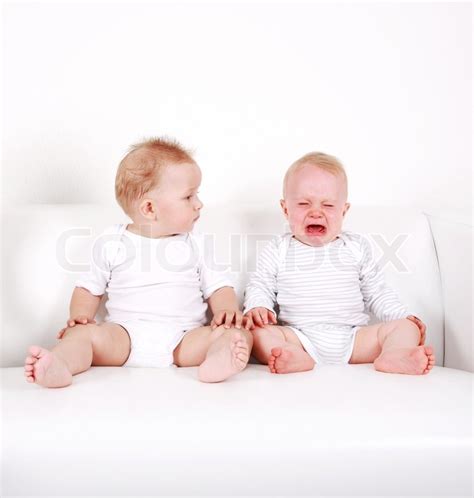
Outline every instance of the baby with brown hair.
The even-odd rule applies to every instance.
[[[173,140],[151,139],[134,146],[120,163],[116,178],[116,198],[133,223],[110,226],[99,239],[101,250],[91,264],[91,270],[78,280],[72,296],[67,326],[58,334],[60,341],[51,351],[39,346],[31,346],[25,362],[26,381],[48,387],[63,387],[71,384],[73,376],[95,366],[167,367],[174,364],[178,366],[199,366],[198,379],[204,382],[220,382],[241,371],[248,364],[253,338],[249,330],[252,322],[242,317],[232,283],[227,272],[219,272],[209,266],[210,257],[201,237],[191,233],[203,206],[198,195],[201,178],[201,170],[188,151]],[[105,293],[107,315],[103,323],[97,324],[94,318]],[[213,315],[212,323],[206,326],[206,313],[208,305]]]

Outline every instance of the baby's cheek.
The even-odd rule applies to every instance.
[[[337,227],[341,227],[343,222],[343,216],[338,213],[339,214],[334,214],[331,218],[331,223],[332,225]]]
[[[301,229],[304,225],[304,217],[298,216],[297,217],[293,219],[292,226],[296,227],[294,228],[297,229]]]

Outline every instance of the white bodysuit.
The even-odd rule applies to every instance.
[[[288,233],[270,242],[263,250],[258,260],[257,269],[250,280],[245,292],[244,312],[256,307],[264,307],[274,312],[275,302],[279,307],[279,319],[282,325],[289,326],[297,335],[306,351],[311,355],[317,364],[347,363],[351,357],[356,333],[359,327],[369,324],[369,316],[366,311],[373,312],[380,321],[389,321],[406,317],[407,313],[394,291],[385,284],[383,275],[377,265],[371,246],[363,236],[352,232],[342,232],[335,240],[323,246],[315,247],[302,243]]]
[[[212,249],[202,236],[189,233],[160,238],[143,237],[126,230],[127,225],[113,225],[95,241],[91,269],[76,282],[76,286],[87,289],[94,295],[107,294],[105,321],[118,324],[127,330],[131,340],[131,352],[125,366],[168,366],[173,364],[173,351],[186,332],[206,324],[207,298],[220,287],[235,286],[229,273],[212,269]]]

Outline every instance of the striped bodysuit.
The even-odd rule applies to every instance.
[[[264,307],[274,312],[275,303],[279,308],[279,323],[292,329],[317,364],[347,363],[351,357],[356,333],[359,327],[367,325],[369,321],[368,310],[384,322],[406,317],[408,312],[400,302],[395,292],[385,284],[383,275],[376,262],[374,252],[366,237],[352,232],[343,232],[333,241],[321,247],[310,246],[299,241],[290,234],[286,234],[271,241],[263,250],[257,262],[257,269],[251,278],[245,292],[244,312],[256,307]]]

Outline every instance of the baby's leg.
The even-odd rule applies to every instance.
[[[174,361],[176,365],[184,367],[193,366],[199,366],[198,379],[204,382],[220,382],[239,372],[244,369],[248,362],[253,340],[251,333],[247,330],[234,328],[226,329],[222,325],[213,330],[208,326],[195,329],[187,333],[174,352]]]
[[[421,334],[417,326],[412,322],[406,319],[402,319],[360,328],[357,333],[355,340],[353,352],[349,363],[373,363],[376,370],[389,373],[418,374],[427,374],[433,367],[436,360],[432,346],[419,346]]]
[[[50,351],[39,346],[32,346],[28,349],[30,354],[25,361],[25,377],[28,382],[34,382],[45,387],[64,387],[72,384],[72,375],[86,371],[91,365],[104,366],[120,366],[124,364],[130,354],[130,340],[128,334],[121,326],[111,323],[105,323],[98,326],[93,324],[83,325],[78,325],[68,328],[57,346]]]
[[[254,344],[252,353],[258,361],[263,364],[268,364],[269,368],[272,373],[288,373],[312,370],[315,365],[315,361],[305,350],[295,332],[287,327],[271,325],[267,325],[264,327],[256,327],[252,332],[254,339]]]

